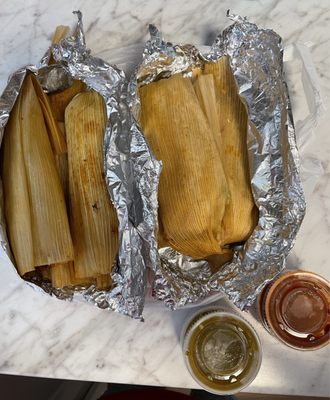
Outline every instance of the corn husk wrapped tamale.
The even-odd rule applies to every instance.
[[[106,111],[103,99],[97,92],[86,92],[77,95],[66,108],[65,119],[68,153],[70,203],[70,219],[75,251],[74,264],[76,278],[87,278],[92,276],[103,275],[110,273],[118,250],[118,225],[117,216],[107,190],[103,170],[103,141],[106,123]]]
[[[61,25],[57,26],[54,34],[52,40],[52,45],[53,45],[57,44],[69,34],[70,30],[69,26],[68,26]],[[56,62],[52,54],[49,60],[49,65],[55,64]]]
[[[96,283],[96,278],[77,278],[75,274],[74,264],[73,261],[70,261],[66,263],[62,263],[54,264],[49,266],[50,279],[54,288],[61,288],[79,285],[85,286],[89,286]]]
[[[48,95],[51,105],[53,115],[56,120],[63,123],[65,118],[65,110],[67,106],[75,95],[85,90],[86,86],[84,83],[78,80],[74,80],[70,87],[61,91],[53,93]],[[63,26],[61,25],[56,28],[52,41],[52,45],[57,44],[69,34],[70,28],[67,26]],[[56,63],[52,55],[49,62],[50,65]]]
[[[86,86],[83,82],[78,80],[74,80],[71,86],[66,89],[62,91],[53,93],[48,95],[52,109],[54,117],[57,121],[64,122],[65,118],[65,110],[68,105],[75,95],[85,90]]]
[[[84,88],[84,84],[79,81],[74,81],[71,87],[59,92],[46,96],[42,90],[41,98],[42,95],[47,98],[43,100],[49,107],[50,111],[48,114],[52,115],[52,120],[57,120],[50,125],[51,128],[55,124],[59,128],[66,145],[62,147],[63,151],[58,151],[53,145],[56,166],[64,193],[67,209],[70,209],[69,188],[69,177],[68,168],[67,149],[66,144],[64,119],[65,109],[71,100],[78,92],[80,88]],[[49,266],[52,281],[52,285],[57,288],[61,288],[81,283],[86,284],[87,282],[78,281],[75,276],[73,260],[66,263],[53,264]],[[62,39],[66,37],[69,31],[69,27],[65,26],[58,26],[55,31],[52,42],[53,45],[59,43]],[[48,64],[56,63],[52,56]],[[92,278],[88,281],[92,282]],[[50,134],[50,137],[55,135]]]
[[[221,151],[221,146],[220,142],[221,138],[219,134],[220,130],[220,123],[218,115],[218,110],[215,92],[214,80],[213,75],[209,74],[201,74],[196,77],[194,88],[200,105],[207,119],[211,129],[215,137],[215,143],[218,148],[218,151]]]
[[[11,245],[18,270],[22,275],[33,267],[68,261],[73,259],[73,249],[64,197],[56,169],[55,162],[42,110],[40,105],[31,74],[27,74],[23,84],[5,134],[3,176],[6,217]],[[17,176],[11,175],[17,171]],[[30,251],[33,247],[33,257]]]
[[[99,290],[108,290],[111,288],[112,284],[112,280],[110,274],[105,274],[101,275],[98,275],[96,278],[96,285]]]
[[[30,198],[32,225],[32,229],[35,265],[42,265],[68,261],[73,259],[73,250],[63,191],[59,179],[42,112],[30,74],[25,79],[22,90],[23,94],[21,104],[21,117],[24,131],[22,133],[23,148]]]
[[[48,95],[48,101],[53,119],[56,121],[57,126],[61,132],[65,142],[65,149],[61,152],[54,150],[56,165],[64,192],[67,205],[69,207],[68,171],[67,151],[66,146],[65,117],[65,109],[74,96],[84,90],[85,90],[86,86],[82,81],[74,80],[72,85],[68,88]],[[60,25],[56,29],[53,37],[52,44],[57,44],[69,34],[69,27]],[[52,56],[48,64],[52,64],[55,62]]]
[[[233,243],[246,241],[249,237],[257,224],[258,218],[258,212],[254,202],[251,187],[249,171],[247,147],[247,125],[248,119],[246,109],[237,92],[236,84],[227,58],[223,57],[216,63],[206,63],[204,73],[207,74],[212,74],[214,80],[215,94],[216,98],[220,131],[215,137],[218,145],[227,181],[231,199],[223,218],[223,227],[221,235],[221,241],[222,245],[227,245]]]
[[[30,77],[39,101],[41,107],[45,122],[49,138],[52,148],[53,152],[55,156],[63,154],[67,152],[65,139],[64,135],[54,117],[49,100],[47,96],[44,92],[39,82],[34,75],[31,74]]]
[[[61,288],[74,285],[74,268],[73,261],[70,261],[66,263],[61,263],[53,264],[49,266],[52,285],[56,288]]]
[[[69,88],[48,95],[48,99],[53,117],[56,121],[57,125],[60,129],[64,138],[66,137],[64,120],[65,118],[65,109],[74,96],[87,88],[84,83],[75,79]],[[50,266],[52,285],[57,288],[61,288],[74,285],[89,285],[96,282],[94,278],[76,278],[75,273],[74,264],[72,260],[67,263],[54,264]],[[64,193],[68,210],[70,208],[69,189],[69,177],[67,151],[65,146],[65,152],[58,152],[54,151],[56,165],[64,192]],[[58,26],[53,37],[52,44],[57,44],[69,33],[69,27],[65,26]],[[52,56],[49,63],[52,64],[55,62]]]
[[[68,183],[67,152],[65,136],[65,131],[54,118],[52,109],[49,100],[36,79],[32,77],[33,81],[38,97],[44,115],[48,133],[54,154],[56,167],[64,193],[66,204],[68,204]],[[68,263],[59,263],[50,265],[48,268],[52,283],[54,287],[59,288],[72,285],[74,281],[73,261],[69,261]],[[57,29],[54,37],[59,34],[58,29]],[[64,29],[62,33],[67,33],[67,29]],[[52,64],[52,58],[49,63]]]
[[[67,207],[69,206],[68,171],[67,152],[66,141],[66,137],[64,119],[64,115],[66,106],[76,93],[69,97],[69,98],[65,105],[64,105],[62,100],[63,96],[63,92],[71,91],[71,87],[61,91],[47,96],[44,94],[48,99],[44,101],[49,104],[50,112],[58,127],[61,133],[65,143],[65,147],[63,146],[64,151],[60,152],[53,148],[55,159],[56,165],[59,175],[61,183],[63,189]],[[52,45],[57,44],[68,35],[70,28],[67,26],[63,26],[61,25],[56,28],[52,41]],[[50,65],[56,62],[55,61],[52,56],[49,63]]]
[[[35,269],[33,249],[32,224],[28,186],[24,157],[22,138],[23,133],[23,124],[21,121],[21,103],[23,94],[21,93],[18,97],[10,116],[5,132],[3,142],[3,166],[2,175],[4,190],[4,202],[7,231],[11,247],[15,260],[17,269],[21,276]]]
[[[196,96],[191,81],[180,74],[144,86],[140,89],[141,103],[141,125],[151,147],[157,158],[163,161],[163,168],[160,179],[159,190],[159,226],[161,241],[182,253],[197,259],[204,258],[212,254],[219,254],[224,251],[220,247],[221,224],[229,198],[228,191],[221,160],[218,154],[213,134]]]
[[[57,122],[57,124],[63,135],[66,139],[66,135],[64,119],[65,110],[67,106],[76,94],[80,93],[86,89],[86,85],[82,81],[75,80],[71,86],[65,90],[48,95],[53,115]],[[68,208],[69,206],[69,193],[68,166],[67,151],[60,154],[59,153],[55,154],[55,159],[56,165],[64,192],[65,197]]]

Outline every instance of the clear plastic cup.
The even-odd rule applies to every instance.
[[[299,350],[315,350],[323,347],[330,343],[330,285],[328,281],[322,277],[314,273],[298,270],[285,273],[281,275],[273,282],[265,287],[259,298],[259,311],[261,320],[268,331],[286,345]]]
[[[262,356],[261,344],[257,334],[251,325],[242,317],[224,308],[220,308],[215,306],[200,310],[193,315],[184,326],[181,337],[181,341],[184,359],[187,367],[193,378],[207,391],[218,395],[233,394],[240,392],[254,380],[260,368]]]

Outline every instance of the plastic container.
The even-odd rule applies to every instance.
[[[222,395],[238,393],[250,384],[256,376],[260,368],[262,356],[261,344],[257,334],[251,325],[242,317],[221,307],[221,308],[215,306],[200,310],[189,319],[182,330],[181,342],[185,363],[192,377],[207,391],[215,394]]]
[[[282,274],[279,278],[265,288],[259,298],[259,311],[261,319],[265,327],[276,337],[282,342],[291,347],[300,350],[315,350],[323,347],[330,343],[330,285],[328,281],[322,277],[314,273],[298,270]]]

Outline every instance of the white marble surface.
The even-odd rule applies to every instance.
[[[181,387],[197,387],[184,367],[178,337],[183,321],[191,311],[170,312],[157,305],[146,305],[144,324],[82,304],[66,303],[35,292],[18,278],[9,266],[5,256],[0,253],[0,373],[110,382],[120,382]],[[1,2],[0,15],[0,92],[9,74],[22,65],[36,62],[46,49],[55,26],[59,24],[73,24],[74,20],[71,11],[78,8],[83,11],[87,40],[94,53],[104,54],[111,62],[110,49],[141,42],[145,38],[147,22],[154,22],[163,30],[168,40],[204,44],[213,39],[215,32],[229,24],[225,17],[226,8],[247,16],[252,21],[275,30],[284,38],[286,44],[310,41],[312,58],[319,75],[325,103],[329,105],[330,87],[330,41],[329,36],[330,0],[258,1],[160,1],[63,1],[12,0],[11,2]],[[246,392],[329,396],[329,347],[315,352],[297,352],[280,344],[264,330],[252,316],[248,316],[260,335],[264,350],[264,358],[259,375]],[[303,157],[310,158],[317,156],[325,171],[308,199],[307,213],[289,261],[290,265],[316,271],[329,279],[330,217],[330,172],[329,161],[330,141],[328,131],[330,119],[327,113],[314,131],[314,137],[302,150]],[[297,77],[292,79],[292,98],[297,119],[302,119],[306,113],[301,101],[302,96]]]

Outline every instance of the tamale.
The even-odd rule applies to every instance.
[[[75,284],[74,273],[73,261],[68,261],[70,262],[64,263],[50,264],[51,278],[53,287],[58,288],[62,288],[66,286],[70,286]],[[63,189],[65,198],[65,202],[68,206],[69,202],[68,185],[68,166],[67,155],[66,153],[55,156],[56,167],[59,174],[61,185]]]
[[[66,89],[62,91],[56,92],[48,95],[50,102],[53,114],[55,119],[62,122],[65,120],[65,110],[68,105],[75,95],[82,92],[86,90],[86,86],[83,82],[78,80],[74,80],[71,86]]]
[[[91,277],[87,278],[77,278],[75,275],[74,265],[73,261],[68,261],[70,262],[64,263],[54,264],[50,266],[50,275],[53,288],[61,288],[79,285],[86,286],[97,283],[96,282],[95,278]]]
[[[21,90],[20,119],[22,126],[22,146],[25,164],[31,211],[31,222],[33,242],[34,260],[34,266],[45,265],[73,260],[73,249],[63,191],[56,168],[54,158],[42,112],[30,73],[25,79]]]
[[[61,25],[60,25],[56,27],[55,32],[52,39],[52,45],[57,44],[69,34],[70,28],[69,26]],[[51,62],[48,63],[51,64]]]
[[[66,137],[65,126],[64,119],[63,122],[57,121],[57,123],[65,139]]]
[[[39,82],[34,75],[30,75],[31,79],[41,107],[46,125],[49,138],[54,154],[54,155],[58,155],[66,153],[66,143],[64,135],[54,117],[52,111],[51,106],[49,100],[47,96],[44,92]]]
[[[69,208],[69,199],[68,195],[69,191],[68,186],[68,164],[67,155],[65,152],[64,154],[56,155],[55,158],[56,168],[58,172],[62,188],[63,188],[65,198],[65,202]]]
[[[103,98],[97,92],[86,92],[77,95],[66,108],[65,120],[68,154],[70,204],[70,219],[75,252],[74,265],[76,277],[81,278],[106,274],[111,272],[113,262],[118,250],[118,225],[117,216],[108,194],[103,171],[103,142],[106,124],[106,112]]]
[[[215,140],[219,154],[220,159],[221,157],[221,152],[220,139],[221,139],[219,135],[220,129],[217,106],[213,76],[211,74],[205,75],[198,75],[195,81],[194,86],[195,91],[200,104],[203,111],[209,123],[211,129],[215,137]],[[207,261],[208,261],[211,268],[212,272],[216,272],[221,266],[228,262],[232,259],[233,253],[231,249],[227,249],[227,253],[223,254],[218,254],[207,257]]]
[[[64,113],[64,109],[61,121],[56,121],[57,126],[59,127],[65,141],[65,151],[59,152],[53,148],[56,166],[64,193],[65,201],[68,209],[69,207],[69,198],[68,175],[68,167],[67,152],[65,136]],[[66,263],[59,263],[50,265],[51,279],[53,287],[60,288],[75,285],[75,278],[73,260]],[[52,45],[57,44],[68,35],[69,27],[65,26],[58,26],[55,31],[52,42]],[[49,107],[54,120],[55,120],[54,113],[57,109],[54,102]],[[56,63],[52,55],[49,64]],[[47,102],[50,103],[50,97],[47,96]]]
[[[69,34],[70,28],[67,26],[59,25],[58,27],[57,25],[52,41],[52,45],[57,44]],[[55,58],[54,60],[53,56],[52,54],[49,61],[49,65],[56,63]]]
[[[219,134],[220,128],[218,113],[215,91],[213,75],[209,74],[207,75],[199,75],[196,79],[194,86],[195,91],[199,102],[202,109],[207,119],[211,129],[214,135],[216,136],[215,141],[216,145],[219,146],[218,150],[221,150],[220,141],[221,138]]]
[[[48,97],[50,104],[51,110],[55,120],[58,122],[58,125],[63,124],[64,126],[65,113],[65,109],[74,96],[85,89],[85,85],[82,81],[75,80],[71,86],[65,90],[56,92],[48,95]],[[52,41],[52,45],[57,44],[68,35],[70,28],[67,26],[63,26],[61,25],[56,28]],[[55,60],[51,57],[49,64],[55,63]],[[65,138],[65,130],[61,128],[61,130]]]
[[[64,193],[65,200],[66,206],[67,204],[67,209],[69,209],[69,197],[68,168],[67,151],[61,154],[54,154],[56,167],[60,180],[61,185]],[[64,122],[57,122],[58,126],[62,133],[65,141],[65,149],[66,147],[65,130],[65,126]]]
[[[202,75],[203,72],[201,68],[199,67],[195,67],[197,68],[193,68],[190,75],[191,75],[191,78],[190,78],[193,83],[195,82],[198,77]]]
[[[88,278],[80,278],[74,277],[73,284],[75,286],[88,287],[92,285],[96,285],[96,278],[92,277]]]
[[[21,120],[21,102],[23,94],[21,92],[18,97],[10,115],[5,131],[3,141],[3,165],[2,174],[4,193],[4,207],[7,231],[11,249],[14,257],[16,266],[21,276],[29,272],[34,270],[35,263],[34,259],[33,248],[32,226],[30,204],[28,185],[24,160],[22,137],[25,133],[23,129],[24,124]]]
[[[73,270],[73,275],[74,273],[73,280],[73,284],[76,285],[87,287],[93,284],[96,285],[96,278],[94,277],[82,278],[78,278],[75,276],[74,267]]]
[[[53,264],[50,267],[50,271],[52,286],[55,288],[61,288],[73,285],[74,283],[74,272],[73,261],[68,261],[70,262]]]
[[[84,83],[80,81],[74,81],[71,87],[68,88],[63,91],[52,94],[48,96],[50,101],[52,114],[57,121],[57,125],[62,133],[65,141],[65,147],[66,145],[66,132],[65,128],[64,117],[65,109],[74,96],[79,93],[83,91],[86,87]],[[55,158],[57,170],[59,174],[62,187],[63,187],[66,202],[69,208],[69,199],[68,176],[68,169],[67,150],[61,154],[55,152]]]
[[[219,246],[222,219],[229,199],[227,186],[221,160],[217,151],[214,136],[200,106],[192,85],[191,81],[180,74],[176,74],[170,78],[161,80],[147,85],[140,88],[141,104],[141,115],[140,122],[150,146],[157,158],[163,161],[163,167],[160,179],[158,196],[159,200],[159,224],[161,241],[182,253],[197,259],[201,259],[213,254],[219,254],[225,251]]]
[[[111,289],[112,285],[112,280],[110,274],[105,274],[107,275],[98,275],[96,278],[96,285],[99,290],[107,290]]]
[[[248,160],[247,145],[247,123],[248,119],[246,109],[237,92],[236,84],[227,58],[223,57],[216,63],[209,63],[205,64],[204,74],[213,74],[219,121],[219,133],[216,137],[229,189],[231,200],[226,210],[223,221],[223,229],[221,235],[221,244],[224,245],[247,240],[251,234],[257,223],[258,216],[258,212],[254,202],[251,189]]]
[[[206,258],[210,267],[212,273],[214,273],[218,272],[221,267],[225,264],[231,261],[232,261],[233,256],[233,252],[231,249],[227,249],[227,252],[222,253],[224,254],[219,254],[211,255],[207,257]]]
[[[50,114],[52,123],[48,125],[55,125],[59,129],[61,134],[61,138],[63,138],[64,144],[61,148],[61,151],[55,147],[57,146],[52,146],[55,158],[56,167],[59,174],[61,184],[63,189],[66,202],[67,206],[69,205],[68,188],[68,174],[67,151],[65,134],[64,113],[64,108],[61,114],[61,120],[56,120],[54,113],[57,109],[56,102],[50,103],[50,98],[44,92],[38,97],[47,98],[42,100],[47,106],[48,114]],[[69,27],[60,25],[56,29],[52,41],[52,45],[57,44],[64,38],[66,37],[69,32]],[[56,62],[51,58],[49,64]],[[50,138],[54,135],[50,134]]]

